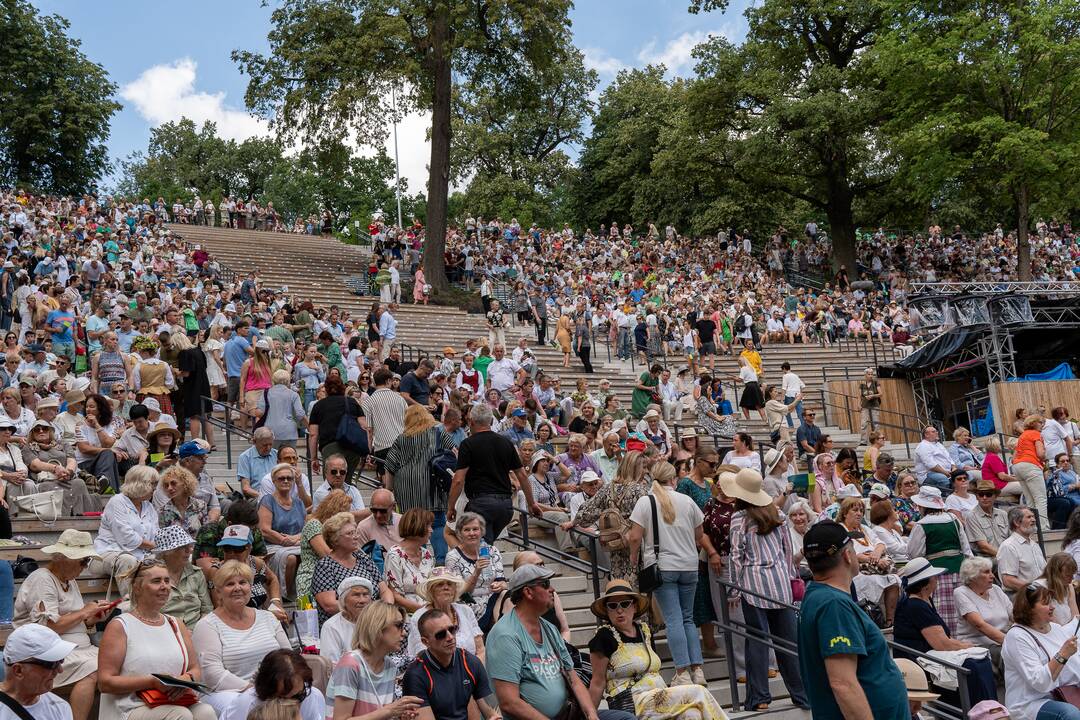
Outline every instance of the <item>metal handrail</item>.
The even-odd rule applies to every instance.
[[[732,710],[739,713],[741,707],[735,669],[732,664],[735,657],[733,635],[763,644],[777,653],[782,653],[798,659],[798,651],[796,642],[764,635],[744,622],[735,620],[731,617],[728,602],[715,603],[720,607],[721,618],[717,624],[724,634],[725,654],[729,664],[728,671]],[[967,690],[968,680],[971,670],[965,667],[918,651],[886,638],[887,645],[894,650],[899,650],[909,656],[926,659],[956,672],[961,706],[957,707],[938,700],[924,704],[925,708],[937,716],[951,720],[963,720],[970,709],[970,702]],[[713,581],[718,585],[722,598],[727,599],[732,589],[741,595],[759,598],[793,611],[797,617],[802,613],[799,606],[781,601],[771,596],[757,592],[721,578],[717,578]]]
[[[505,539],[525,550],[531,550],[546,558],[588,574],[591,578],[594,599],[600,596],[600,574],[610,575],[610,568],[599,565],[597,558],[599,542],[599,535],[574,527],[570,528],[572,533],[585,536],[589,543],[590,562],[585,562],[578,557],[553,546],[530,537],[529,531],[530,513],[514,506],[513,511],[518,514],[520,532],[507,531]]]

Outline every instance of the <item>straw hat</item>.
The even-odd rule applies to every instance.
[[[725,495],[747,502],[754,506],[763,507],[773,502],[772,496],[763,489],[763,476],[755,470],[748,468],[743,468],[736,474],[722,473],[718,476],[718,480]]]
[[[894,661],[902,674],[907,692],[908,700],[913,701],[930,702],[938,699],[940,695],[929,691],[929,686],[925,671],[914,661],[904,658],[899,658]]]
[[[421,582],[417,589],[417,593],[428,603],[432,603],[432,598],[431,591],[434,585],[441,583],[452,583],[455,587],[455,602],[463,593],[466,585],[465,581],[461,576],[454,573],[446,567],[437,567],[432,570],[430,575]]]
[[[173,435],[174,439],[174,446],[179,445],[182,439],[182,437],[177,428],[167,423],[162,422],[158,422],[149,433],[147,437],[149,442],[153,444],[155,437],[162,433],[169,433]]]
[[[69,528],[64,530],[56,542],[41,549],[43,553],[53,555],[61,555],[69,559],[76,560],[99,557],[94,548],[93,540],[90,533]]]
[[[608,581],[603,594],[596,599],[590,606],[591,611],[599,618],[606,620],[608,616],[605,602],[617,598],[630,598],[636,601],[635,617],[645,612],[648,608],[650,603],[647,597],[635,591],[629,582],[623,579],[613,579]]]

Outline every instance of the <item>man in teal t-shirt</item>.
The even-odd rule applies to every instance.
[[[814,720],[835,720],[872,717],[876,720],[910,720],[910,713],[904,680],[879,629],[852,599],[849,590],[853,578],[859,571],[858,559],[846,529],[833,521],[819,522],[807,532],[804,538],[804,554],[815,579],[807,588],[801,607],[798,635],[799,659],[804,683]]]

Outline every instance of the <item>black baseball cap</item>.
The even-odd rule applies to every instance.
[[[842,525],[834,521],[829,520],[819,522],[811,527],[804,536],[803,548],[804,556],[808,559],[822,558],[836,555],[852,540],[848,530]]]

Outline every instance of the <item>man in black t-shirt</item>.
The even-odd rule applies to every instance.
[[[345,387],[338,378],[330,377],[324,385],[328,395],[314,404],[309,417],[308,432],[308,450],[313,472],[320,472],[321,466],[319,458],[323,461],[336,453],[344,456],[348,465],[347,480],[354,482],[354,474],[362,468],[364,459],[356,449],[338,440],[338,430],[342,417],[347,414],[356,419],[362,429],[370,436],[370,430],[360,404],[354,399],[345,395]]]
[[[491,409],[483,404],[470,409],[468,420],[471,434],[459,446],[457,464],[449,494],[447,517],[448,524],[456,522],[457,501],[463,489],[468,500],[465,510],[479,514],[486,521],[485,538],[491,545],[513,518],[511,472],[515,475],[525,496],[527,506],[532,514],[540,516],[540,508],[533,498],[531,486],[516,449],[510,440],[490,430],[493,420]]]
[[[715,373],[716,339],[716,325],[710,318],[712,308],[707,308],[705,314],[697,320],[695,328],[698,344],[698,350],[704,365],[704,358],[709,355],[709,365],[710,373]]]

